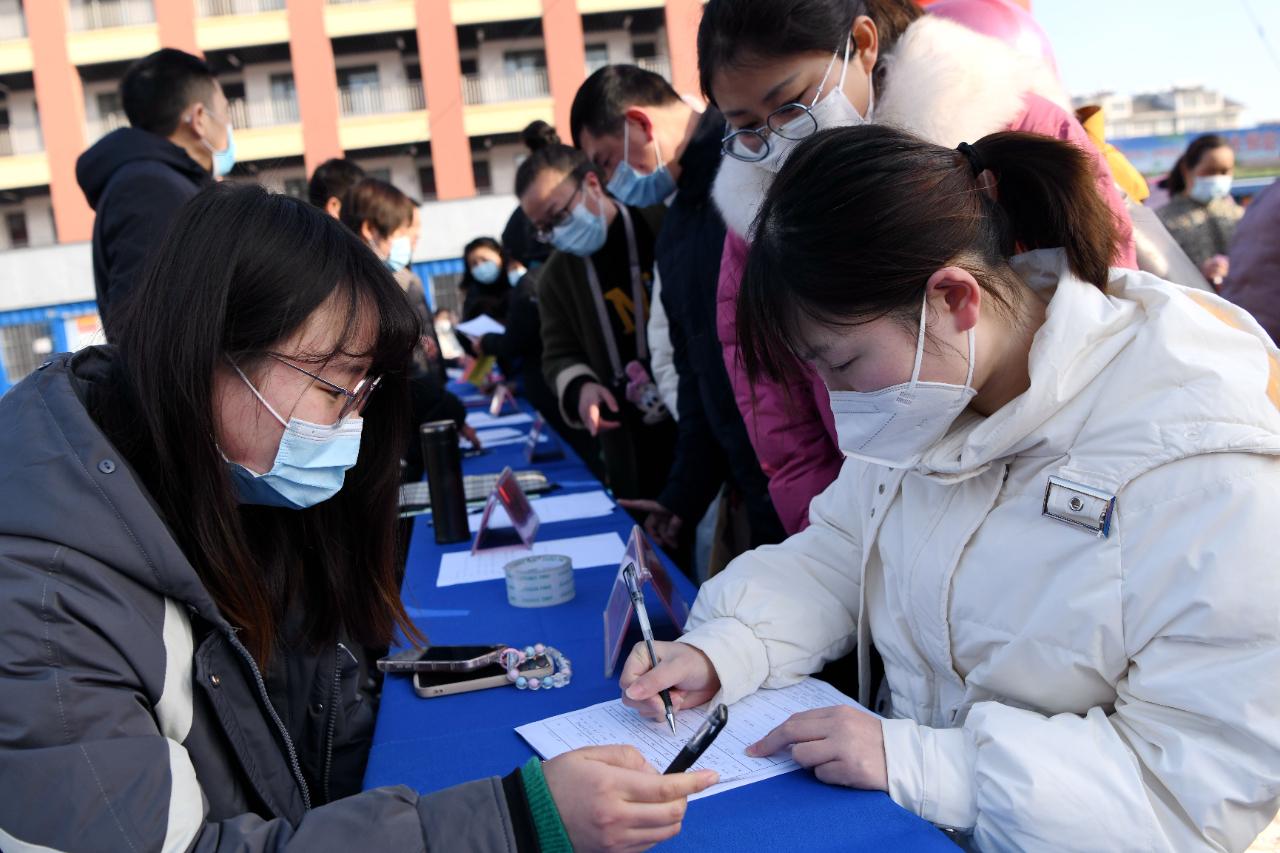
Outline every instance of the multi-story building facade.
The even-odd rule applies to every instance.
[[[1168,136],[1237,129],[1241,126],[1241,115],[1245,107],[1220,93],[1201,86],[1181,86],[1162,91],[1129,95],[1105,92],[1073,98],[1076,107],[1091,104],[1101,105],[1105,111],[1108,136],[1116,139],[1153,136]]]
[[[605,63],[633,62],[667,76],[680,92],[697,92],[695,37],[703,0],[0,0],[0,393],[39,362],[45,353],[98,341],[89,244],[94,218],[75,180],[75,159],[101,136],[126,123],[117,89],[130,62],[165,45],[203,55],[215,69],[230,101],[240,164],[230,179],[258,181],[276,190],[303,196],[310,171],[330,156],[347,156],[424,203],[424,234],[414,256],[448,296],[461,247],[474,236],[499,233],[514,206],[514,172],[524,152],[517,135],[532,119],[545,119],[566,131],[571,100],[586,74]]]
[[[575,89],[591,69],[612,62],[635,62],[670,77],[682,91],[697,91],[693,40],[702,0],[0,0],[0,249],[85,241],[91,234],[92,216],[74,180],[74,160],[97,138],[126,123],[116,88],[129,62],[163,45],[203,54],[216,70],[231,102],[241,165],[234,177],[256,179],[277,190],[301,194],[309,171],[324,159],[345,154],[418,199],[448,201],[509,192],[521,152],[516,133],[537,117],[564,126]]]

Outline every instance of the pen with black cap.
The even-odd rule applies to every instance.
[[[652,666],[656,667],[658,663],[651,627],[634,564],[628,564],[623,570],[624,579],[635,609],[643,637],[648,650]],[[668,689],[663,689],[659,693],[664,706],[666,719],[674,735],[676,731],[673,708]]]

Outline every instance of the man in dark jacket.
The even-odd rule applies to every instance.
[[[684,524],[697,524],[726,480],[741,495],[750,532],[750,547],[780,541],[785,536],[768,494],[768,483],[750,443],[729,382],[715,328],[715,300],[725,227],[709,196],[718,166],[725,120],[713,107],[700,113],[658,75],[632,66],[608,66],[592,74],[578,91],[570,113],[573,141],[610,177],[609,189],[627,203],[652,203],[650,196],[665,189],[670,202],[655,248],[662,303],[665,307],[678,375],[678,444],[667,484],[656,500],[631,502],[651,514],[647,526],[659,541],[672,543]],[[625,157],[627,164],[625,182],[616,174]]]
[[[107,338],[111,339],[114,314],[144,274],[149,253],[162,239],[180,207],[213,179],[213,174],[224,175],[235,158],[227,100],[209,67],[202,60],[178,50],[165,48],[135,62],[120,83],[121,100],[132,127],[114,130],[81,155],[77,163],[77,180],[88,202],[97,213],[92,240],[93,261],[97,304]]]

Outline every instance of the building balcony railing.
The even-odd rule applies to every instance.
[[[70,6],[68,24],[71,31],[83,31],[149,24],[155,21],[153,5],[149,0],[83,0]]]
[[[116,129],[130,126],[128,118],[123,112],[114,112],[105,114],[88,122],[88,140],[91,144]]]
[[[470,105],[545,98],[550,95],[548,76],[545,69],[534,69],[498,75],[464,75],[462,80],[464,103]]]
[[[5,157],[39,153],[44,150],[43,141],[39,128],[0,128],[0,157]]]
[[[27,36],[24,17],[21,11],[0,12],[0,41],[22,39]]]
[[[630,64],[659,75],[670,81],[670,61],[666,56],[633,59]],[[588,76],[611,63],[607,61],[595,60],[586,62],[586,72]]]
[[[343,87],[339,89],[340,111],[344,117],[421,111],[426,108],[424,88],[421,83],[411,82],[399,85]]]
[[[274,11],[280,11],[286,9],[285,0],[199,0],[199,14],[203,17],[210,17],[248,15]]]
[[[668,80],[671,80],[671,68],[669,58],[664,56],[659,56],[655,57],[635,59],[634,64],[643,69],[659,75]]]
[[[233,99],[229,101],[228,109],[232,124],[236,128],[260,128],[299,123],[298,101],[291,99],[280,98],[259,100]]]

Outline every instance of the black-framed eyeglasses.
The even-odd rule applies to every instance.
[[[577,196],[582,192],[585,182],[585,177],[577,177],[577,184],[567,203],[556,212],[544,223],[535,225],[535,238],[542,243],[550,243],[555,229],[570,218]]]
[[[334,392],[343,395],[345,399],[339,413],[339,421],[354,413],[358,414],[363,411],[373,390],[380,384],[382,376],[365,377],[351,391],[345,388],[327,380],[312,372],[293,363],[284,356],[268,352],[267,356],[309,377]]]
[[[722,138],[722,153],[744,162],[758,162],[767,158],[771,151],[770,136],[774,134],[791,141],[800,141],[814,134],[818,128],[818,123],[812,114],[812,110],[820,100],[840,52],[837,48],[809,105],[793,102],[783,105],[768,115],[764,124],[754,128],[745,128],[734,131],[730,124],[726,122],[727,135]]]

